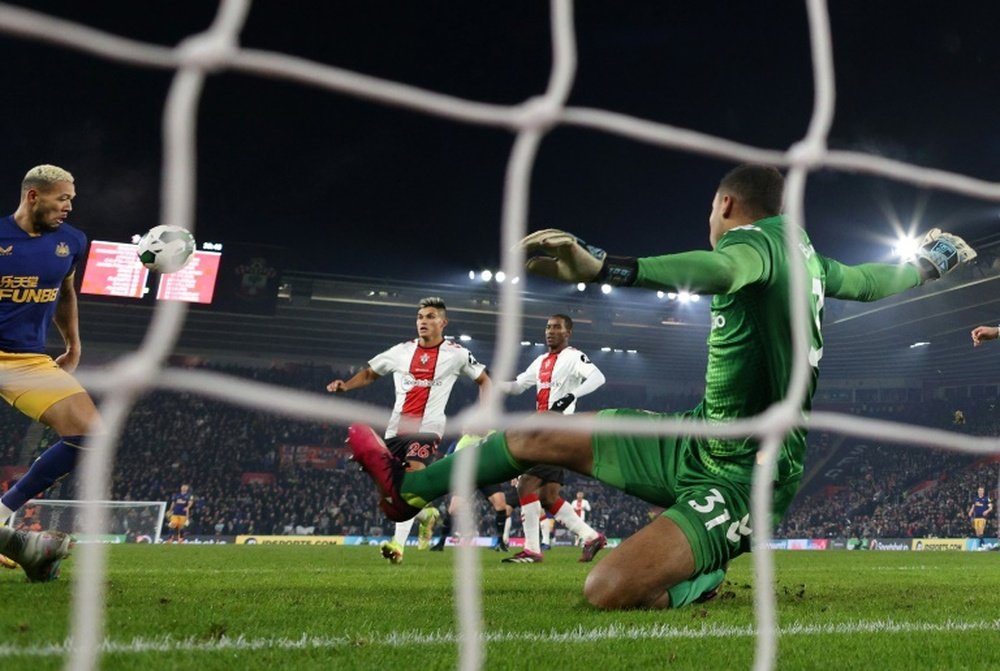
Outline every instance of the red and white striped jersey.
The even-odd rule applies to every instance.
[[[445,408],[453,386],[458,376],[464,375],[475,381],[485,370],[485,366],[477,361],[469,350],[459,344],[446,340],[436,347],[422,347],[415,339],[394,346],[371,359],[368,364],[376,374],[382,376],[392,373],[395,385],[395,403],[385,437],[390,438],[403,434],[430,432],[442,437],[445,427]]]
[[[536,386],[536,410],[547,411],[555,401],[570,393],[577,395],[576,391],[588,377],[600,376],[600,383],[605,379],[599,370],[584,353],[569,345],[559,352],[540,355],[511,383],[504,389],[510,393],[521,393],[533,385]],[[576,400],[565,410],[563,414],[572,414],[575,410]]]

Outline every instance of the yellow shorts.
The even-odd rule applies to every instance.
[[[974,531],[977,536],[982,536],[984,533],[986,525],[986,518],[974,518],[973,523]]]
[[[34,353],[16,353],[0,352],[0,396],[15,408],[36,421],[54,404],[68,397],[86,391],[73,376],[61,369],[49,355]]]
[[[172,529],[180,529],[184,528],[187,522],[187,516],[175,515],[171,515],[170,520],[168,526]]]

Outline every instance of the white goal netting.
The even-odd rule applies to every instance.
[[[250,76],[276,78],[463,123],[511,130],[516,136],[507,166],[502,219],[502,268],[510,278],[520,274],[525,259],[515,243],[526,234],[530,175],[543,137],[557,126],[574,126],[671,149],[738,162],[765,163],[787,169],[786,198],[788,218],[804,226],[804,194],[809,173],[821,168],[868,174],[1000,202],[1000,185],[940,170],[917,167],[870,154],[826,148],[834,111],[834,68],[826,2],[807,0],[814,82],[814,106],[807,134],[789,147],[761,148],[604,110],[567,106],[567,100],[577,71],[572,1],[551,0],[552,66],[547,89],[520,104],[504,106],[463,99],[282,54],[239,47],[238,37],[251,6],[250,0],[224,0],[211,27],[173,48],[139,42],[13,6],[0,5],[0,32],[136,66],[170,71],[174,74],[163,114],[162,223],[195,230],[196,118],[207,73],[226,70]],[[140,349],[99,374],[80,373],[85,386],[104,395],[101,410],[108,432],[94,441],[82,468],[83,498],[92,502],[81,522],[83,533],[97,535],[109,529],[109,508],[98,503],[107,496],[116,442],[138,394],[154,387],[192,393],[306,420],[381,423],[385,411],[355,402],[277,388],[208,372],[168,370],[153,374],[173,348],[186,315],[186,304],[164,302],[157,305],[152,325]],[[703,436],[756,435],[764,447],[754,479],[752,516],[767,520],[771,490],[770,468],[785,433],[803,422],[799,410],[808,379],[807,312],[803,301],[793,304],[795,368],[788,398],[761,416],[736,423],[712,426],[665,420],[656,425],[622,419],[601,421],[600,430],[639,434],[683,432]],[[104,629],[105,551],[101,543],[83,545],[76,554],[71,652],[67,657],[67,668],[83,670],[97,666]],[[946,447],[976,453],[996,451],[992,440],[819,411],[807,420],[809,427],[929,447]],[[769,529],[761,523],[753,536],[757,630],[754,669],[772,669],[775,664],[778,638],[772,554],[768,551]],[[459,667],[468,670],[482,667],[484,652],[475,549],[468,547],[457,551],[457,620],[460,624]],[[518,286],[507,282],[500,291],[501,312],[496,339],[498,347],[492,369],[497,379],[513,379],[522,331],[522,305]],[[571,426],[541,414],[506,414],[497,397],[489,406],[472,409],[452,425],[472,427],[558,427],[589,432],[596,428],[595,418],[578,417]],[[459,494],[471,495],[472,458],[466,458],[459,469]],[[794,295],[806,296],[803,272],[793,265]],[[791,250],[799,245],[798,227],[789,225],[787,244]],[[468,532],[469,520],[460,519],[459,529]]]
[[[165,517],[166,503],[162,501],[125,501],[107,500],[89,501],[53,499],[31,499],[10,518],[9,525],[15,528],[34,530],[53,529],[73,534],[75,542],[134,543],[160,543]],[[106,524],[102,533],[95,536],[88,535],[83,519],[87,506],[102,507]]]

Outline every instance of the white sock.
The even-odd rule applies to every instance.
[[[0,526],[6,525],[12,515],[14,511],[9,508],[0,502]]]
[[[540,501],[536,500],[526,505],[521,506],[522,523],[525,537],[524,548],[529,551],[536,553],[541,553],[539,541],[541,506]]]
[[[598,536],[598,532],[591,527],[580,517],[573,511],[571,505],[566,505],[565,500],[554,515],[555,519],[561,523],[585,542],[592,540]]]
[[[404,522],[396,522],[394,536],[393,540],[402,547],[405,547],[407,538],[409,537],[415,518],[412,518]]]
[[[509,515],[505,521],[502,538],[504,543],[509,543],[511,526],[512,522],[511,518]]]
[[[541,542],[544,545],[551,545],[552,517],[547,517],[540,522]]]

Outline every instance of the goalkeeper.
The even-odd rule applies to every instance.
[[[642,258],[613,257],[563,231],[551,229],[530,234],[523,241],[530,271],[565,282],[600,282],[614,285],[713,294],[704,399],[681,417],[714,422],[757,416],[787,395],[793,362],[790,274],[794,263],[804,271],[809,298],[810,378],[801,411],[809,412],[823,351],[822,312],[826,297],[872,302],[940,277],[976,255],[960,238],[935,229],[926,236],[915,261],[898,266],[886,264],[845,265],[817,253],[802,230],[800,247],[789,256],[784,239],[785,220],[780,215],[784,179],[776,169],[744,164],[723,177],[712,202],[709,237],[713,249]],[[481,444],[476,476],[478,485],[505,480],[537,463],[558,465],[592,477],[663,508],[665,512],[629,538],[594,567],[585,581],[584,594],[591,604],[603,609],[679,607],[714,596],[724,578],[727,562],[751,548],[750,494],[752,473],[760,444],[755,437],[638,436],[547,431],[495,433]],[[350,432],[351,448],[380,491],[382,509],[394,518],[410,518],[423,504],[448,491],[454,459],[444,459],[421,471],[405,473],[368,426],[353,425]],[[806,429],[796,427],[786,435],[777,458],[772,518],[755,522],[774,525],[790,504],[800,482],[806,446]],[[659,418],[665,415],[635,410],[604,410],[602,416]]]

